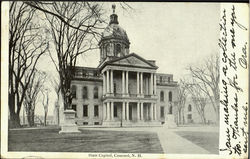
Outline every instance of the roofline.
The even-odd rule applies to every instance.
[[[158,69],[158,66],[154,65],[153,64],[149,62],[145,59],[138,55],[134,53],[131,53],[127,55],[116,59],[111,60],[106,62],[100,67],[100,71],[107,65],[113,65],[118,66],[116,65],[123,66],[134,67],[141,68],[156,69]],[[114,62],[124,59],[128,57],[129,57],[131,56],[135,56],[143,61],[153,67],[154,68],[139,66],[133,66],[118,64],[112,64],[112,62]]]

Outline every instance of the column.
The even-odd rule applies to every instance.
[[[104,71],[103,73],[103,95],[107,94],[106,93],[106,76]]]
[[[156,120],[157,116],[157,114],[156,103],[154,103],[154,120]]]
[[[140,82],[139,76],[139,72],[137,72],[137,95],[141,94],[140,93],[140,86],[139,82]]]
[[[106,120],[107,115],[106,114],[106,103],[103,103],[103,120]]]
[[[114,92],[113,81],[113,70],[109,70],[111,71],[111,73],[110,77],[111,75],[110,80],[111,84],[110,82],[111,86],[111,90],[110,93],[113,93]]]
[[[107,119],[109,122],[110,118],[110,102],[105,103],[107,104]]]
[[[140,80],[141,88],[140,93],[143,94],[143,73],[140,73]]]
[[[126,71],[126,92],[124,93],[128,94],[128,82],[129,84],[128,77],[128,71]]]
[[[122,102],[122,119],[125,120],[126,119],[125,116],[126,115],[125,110],[125,102]]]
[[[140,103],[141,109],[141,120],[143,120],[143,102]]]
[[[151,73],[150,78],[150,95],[153,95],[153,73]]]
[[[138,101],[137,104],[137,120],[140,120],[140,106]]]
[[[154,74],[154,93],[156,96],[156,74]]]
[[[126,120],[129,120],[129,102],[126,102]]]
[[[125,94],[125,73],[126,72],[122,71],[122,94]]]
[[[154,118],[153,109],[153,104],[152,102],[150,108],[150,112],[151,120],[155,119]]]
[[[111,105],[111,120],[115,119],[114,118],[114,102],[112,100]]]
[[[109,79],[109,70],[106,71],[107,73],[106,72],[107,76],[107,82],[106,80],[107,86],[107,93],[111,93],[110,92],[109,86],[110,88],[109,84],[110,80]]]

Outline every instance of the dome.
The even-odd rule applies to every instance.
[[[107,39],[114,38],[124,40],[129,41],[127,34],[125,30],[118,25],[120,24],[112,23],[107,26],[102,34],[102,39]]]

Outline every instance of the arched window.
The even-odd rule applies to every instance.
[[[94,99],[98,99],[98,87],[94,87]]]
[[[74,85],[72,85],[71,89],[72,97],[75,98],[76,98],[76,91],[77,87]]]
[[[106,57],[109,56],[110,52],[110,47],[108,43],[105,47],[105,52],[104,57],[106,54]]]
[[[82,92],[83,99],[87,99],[88,97],[88,90],[86,86],[84,86]]]
[[[169,114],[172,114],[172,104],[169,108]]]
[[[190,103],[188,106],[188,111],[191,112],[192,111],[192,107]]]
[[[169,95],[169,102],[172,102],[172,92],[170,90]]]
[[[160,101],[164,101],[164,92],[162,90],[160,93]]]
[[[115,56],[120,57],[121,55],[121,45],[120,44],[116,44],[115,47]]]

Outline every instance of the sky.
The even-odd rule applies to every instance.
[[[205,58],[212,54],[219,53],[218,43],[219,33],[220,3],[177,3],[155,2],[134,2],[132,3],[127,3],[134,9],[127,11],[122,10],[120,5],[116,2],[116,13],[118,16],[119,25],[126,30],[130,43],[130,53],[135,53],[147,60],[155,60],[158,67],[157,73],[162,73],[173,74],[175,80],[177,81],[188,73],[185,68],[191,65],[200,65]],[[78,66],[96,67],[99,62],[99,50],[95,50],[90,52],[89,52],[79,58]],[[48,71],[53,74],[57,74],[53,64],[47,56],[37,66],[42,70]],[[105,1],[104,6],[107,10],[107,19],[111,13],[112,14],[111,6],[113,3]],[[36,114],[43,114],[43,110],[41,106],[38,106],[36,110]],[[55,96],[52,89],[50,93],[51,97],[50,104],[54,105],[53,96]],[[54,106],[49,106],[49,115],[53,115]]]

